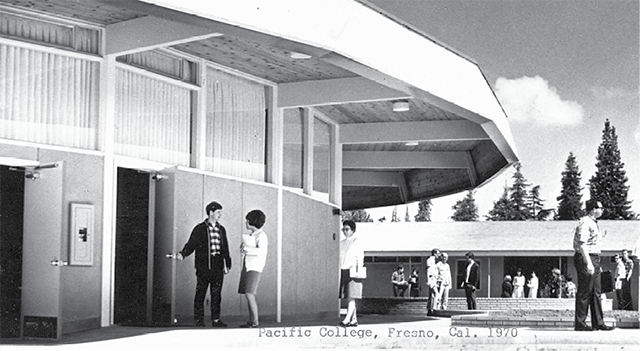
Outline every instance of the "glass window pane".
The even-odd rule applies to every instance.
[[[327,193],[329,192],[330,152],[330,125],[317,118],[314,118],[314,131],[313,174],[313,190],[318,192]]]
[[[302,188],[303,160],[303,115],[301,109],[295,108],[293,109],[284,109],[284,135],[283,170],[283,185],[289,187]]]
[[[207,136],[206,169],[218,173],[249,179],[263,181],[265,173],[266,125],[266,92],[265,87],[257,83],[214,69],[209,69],[207,76]]]

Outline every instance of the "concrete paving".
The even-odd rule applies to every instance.
[[[189,349],[206,347],[217,350],[253,350],[364,349],[415,349],[438,350],[640,350],[640,329],[618,329],[611,331],[578,332],[568,329],[500,328],[481,328],[451,327],[449,318],[420,318],[396,316],[364,315],[359,317],[360,326],[353,328],[337,327],[339,320],[291,323],[265,323],[261,328],[247,329],[232,327],[224,329],[181,327],[174,328],[110,327],[70,334],[55,342],[31,340],[2,340],[1,351],[48,348],[68,350],[106,350]]]

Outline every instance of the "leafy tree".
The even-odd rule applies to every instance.
[[[428,200],[424,200],[419,202],[418,207],[419,205],[418,212],[413,219],[417,222],[430,222],[431,220],[431,209],[432,203],[430,199]]]
[[[530,205],[527,200],[528,196],[527,192],[527,188],[529,185],[521,172],[521,166],[518,162],[515,167],[516,171],[512,177],[514,181],[512,186],[510,189],[509,204],[511,208],[511,216],[510,220],[524,220],[531,219],[532,210]]]
[[[544,211],[543,205],[543,201],[540,197],[540,185],[536,185],[531,189],[529,193],[531,213],[531,218],[538,220],[544,220],[543,216],[549,212]]]
[[[604,126],[602,141],[598,149],[595,175],[590,180],[589,186],[591,198],[601,201],[604,207],[602,219],[632,219],[636,217],[630,209],[631,202],[627,200],[629,187],[627,184],[628,178],[623,168],[624,164],[621,160],[620,151],[618,147],[617,137],[615,127],[611,126],[609,120],[607,119]]]
[[[451,218],[455,221],[478,221],[479,217],[478,213],[478,209],[475,203],[474,194],[474,190],[469,190],[466,196],[462,200],[458,200],[452,208],[454,210],[454,214]]]
[[[561,178],[562,187],[561,194],[556,198],[558,201],[558,208],[555,220],[577,220],[583,215],[581,198],[582,198],[581,192],[582,188],[580,187],[581,173],[577,164],[576,159],[571,151],[565,164],[565,169],[562,173],[562,180]]]
[[[400,218],[398,217],[397,210],[397,206],[395,206],[393,210],[392,215],[391,222],[400,222]]]
[[[342,217],[343,221],[346,220],[351,220],[355,222],[373,222],[373,219],[371,219],[369,214],[363,209],[357,209],[359,210],[343,211],[342,213]]]
[[[487,220],[494,221],[505,221],[510,220],[513,216],[508,194],[508,189],[505,185],[503,193],[499,200],[494,202],[494,206],[492,210],[490,210],[487,216],[485,216]]]

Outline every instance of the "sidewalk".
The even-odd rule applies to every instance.
[[[0,347],[3,351],[51,348],[57,350],[145,350],[149,349],[164,350],[207,347],[217,350],[245,350],[354,349],[416,349],[439,350],[629,350],[640,350],[640,329],[617,329],[613,331],[576,332],[570,329],[558,330],[548,330],[528,328],[479,328],[451,327],[449,318],[418,318],[397,316],[365,315],[359,317],[360,326],[353,328],[342,328],[328,322],[302,322],[298,324],[265,324],[262,328],[252,329],[229,328],[223,329],[201,328],[149,328],[116,326],[66,335],[58,342],[39,342],[31,340],[19,340],[10,345],[5,339]]]

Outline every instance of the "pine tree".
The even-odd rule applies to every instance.
[[[494,206],[492,210],[490,210],[487,216],[485,216],[487,220],[494,221],[504,221],[511,220],[513,216],[511,207],[508,195],[508,190],[505,185],[501,198],[497,201],[494,202]]]
[[[558,202],[558,208],[555,220],[577,220],[583,215],[581,198],[582,198],[581,192],[582,188],[580,187],[581,173],[577,164],[576,159],[571,151],[565,164],[565,169],[562,173],[562,177],[561,181],[562,187],[561,194],[556,199]]]
[[[431,220],[430,216],[431,214],[431,208],[432,204],[431,200],[424,200],[419,202],[418,207],[419,205],[418,212],[414,218],[416,222],[430,222]]]
[[[589,186],[591,198],[601,201],[604,208],[602,219],[632,219],[636,216],[630,211],[631,203],[627,198],[629,187],[626,183],[628,179],[623,168],[624,164],[621,160],[621,155],[618,147],[617,136],[615,131],[615,127],[611,126],[607,118],[603,132],[602,142],[598,148],[598,152],[596,166],[596,173],[590,180]]]
[[[410,218],[408,206],[406,206],[405,221],[406,222],[410,222],[411,220]]]
[[[548,213],[544,211],[543,201],[540,197],[540,185],[536,185],[531,189],[529,193],[531,213],[531,218],[538,220],[542,220],[543,215]]]
[[[527,200],[527,188],[529,185],[521,172],[521,166],[519,163],[515,165],[516,171],[512,177],[514,180],[512,187],[508,190],[510,190],[509,204],[511,208],[511,216],[510,220],[523,220],[532,219],[531,215],[532,211]]]
[[[363,209],[358,210],[343,211],[342,214],[342,220],[351,220],[355,222],[373,222],[373,219],[371,219],[369,214]]]
[[[400,218],[398,217],[397,210],[397,206],[395,206],[393,210],[392,215],[391,222],[400,222]]]
[[[454,210],[454,214],[451,218],[455,221],[478,221],[479,217],[478,213],[478,209],[475,203],[474,194],[474,190],[469,190],[467,194],[464,199],[458,200],[452,208]]]

